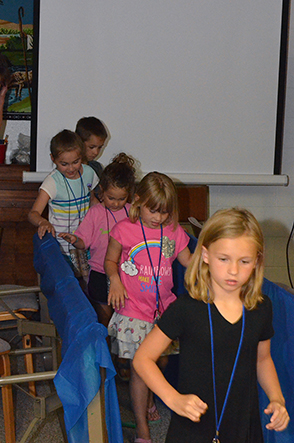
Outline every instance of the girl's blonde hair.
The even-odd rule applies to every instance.
[[[150,172],[141,180],[136,189],[135,194],[135,198],[129,212],[129,218],[134,223],[140,218],[140,207],[145,205],[148,209],[162,212],[167,212],[169,215],[164,225],[173,224],[175,229],[178,223],[178,202],[176,189],[174,183],[167,175],[157,172]]]
[[[262,232],[259,224],[254,216],[246,209],[233,208],[218,211],[205,223],[200,234],[194,254],[185,274],[185,285],[191,297],[206,302],[213,302],[214,296],[211,285],[211,278],[209,269],[209,265],[204,262],[202,255],[203,247],[208,248],[213,243],[220,239],[228,238],[233,239],[245,235],[254,241],[257,251],[257,260],[256,265],[249,279],[243,286],[240,293],[240,298],[247,309],[254,309],[257,305],[263,299],[261,289],[263,280],[264,258],[264,241]]]

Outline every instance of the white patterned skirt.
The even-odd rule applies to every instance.
[[[111,338],[111,352],[121,358],[133,359],[136,351],[147,335],[154,328],[154,324],[149,322],[126,316],[114,312],[110,320],[108,327],[108,333]],[[173,341],[167,349],[162,355],[179,354],[179,346],[178,341]]]

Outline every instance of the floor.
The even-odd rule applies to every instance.
[[[128,383],[117,380],[117,389],[120,407],[121,416],[123,427],[123,431],[124,443],[133,443],[135,435],[135,429],[127,426],[134,424],[134,417],[132,412],[130,403],[128,387]],[[164,443],[166,434],[170,419],[170,412],[164,404],[158,399],[156,399],[157,408],[161,417],[161,421],[157,423],[150,424],[150,428],[151,438],[153,443]]]

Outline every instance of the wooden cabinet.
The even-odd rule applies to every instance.
[[[177,185],[178,202],[179,210],[179,221],[180,223],[188,233],[193,234],[198,238],[201,229],[191,225],[188,221],[188,217],[193,217],[197,219],[201,223],[207,220],[208,216],[209,208],[209,190],[208,186],[202,185]]]
[[[207,220],[208,215],[209,203],[209,190],[208,186],[202,185],[176,185],[178,197],[179,215],[179,221],[184,223],[188,221],[188,217],[195,217],[198,221],[202,222]]]
[[[24,170],[29,170],[29,166],[15,165],[4,165],[0,164],[0,227],[3,229],[0,250],[0,284],[37,285],[37,275],[34,269],[33,262],[33,235],[37,229],[27,221],[28,214],[38,193],[39,183],[30,183],[24,184],[22,181],[22,174]]]

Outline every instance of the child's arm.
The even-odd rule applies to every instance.
[[[55,230],[52,224],[46,219],[42,215],[43,212],[48,203],[49,199],[49,195],[42,189],[41,189],[33,205],[33,206],[28,215],[28,219],[34,226],[38,227],[38,233],[40,240],[44,236],[46,232],[51,233],[55,238]]]
[[[185,267],[187,267],[190,263],[192,256],[192,255],[187,245],[178,255],[177,258],[180,263]]]
[[[108,298],[108,305],[112,305],[113,309],[114,308],[120,309],[120,303],[123,308],[124,306],[124,298],[128,298],[127,292],[121,281],[118,271],[118,265],[121,254],[122,248],[121,244],[111,236],[106,254],[104,265],[105,271],[110,281],[110,284]]]
[[[158,367],[156,362],[162,353],[168,346],[172,340],[163,333],[156,324],[152,331],[147,336],[136,352],[134,357],[133,364],[135,369],[138,374],[150,389],[163,400],[166,405],[179,415],[186,417],[195,422],[199,422],[201,417],[207,410],[207,404],[202,401],[198,396],[192,394],[182,395],[169,384]]]
[[[58,237],[64,238],[63,239],[74,246],[75,248],[84,250],[85,249],[85,245],[83,240],[76,235],[75,234],[67,233],[60,233],[59,232]]]
[[[257,363],[257,377],[261,386],[267,395],[270,402],[266,409],[264,410],[265,414],[272,414],[270,421],[266,426],[267,429],[272,430],[281,431],[286,428],[290,419],[285,406],[285,400],[282,393],[274,364],[270,352],[270,340],[266,340],[264,341],[260,341],[258,346]]]

